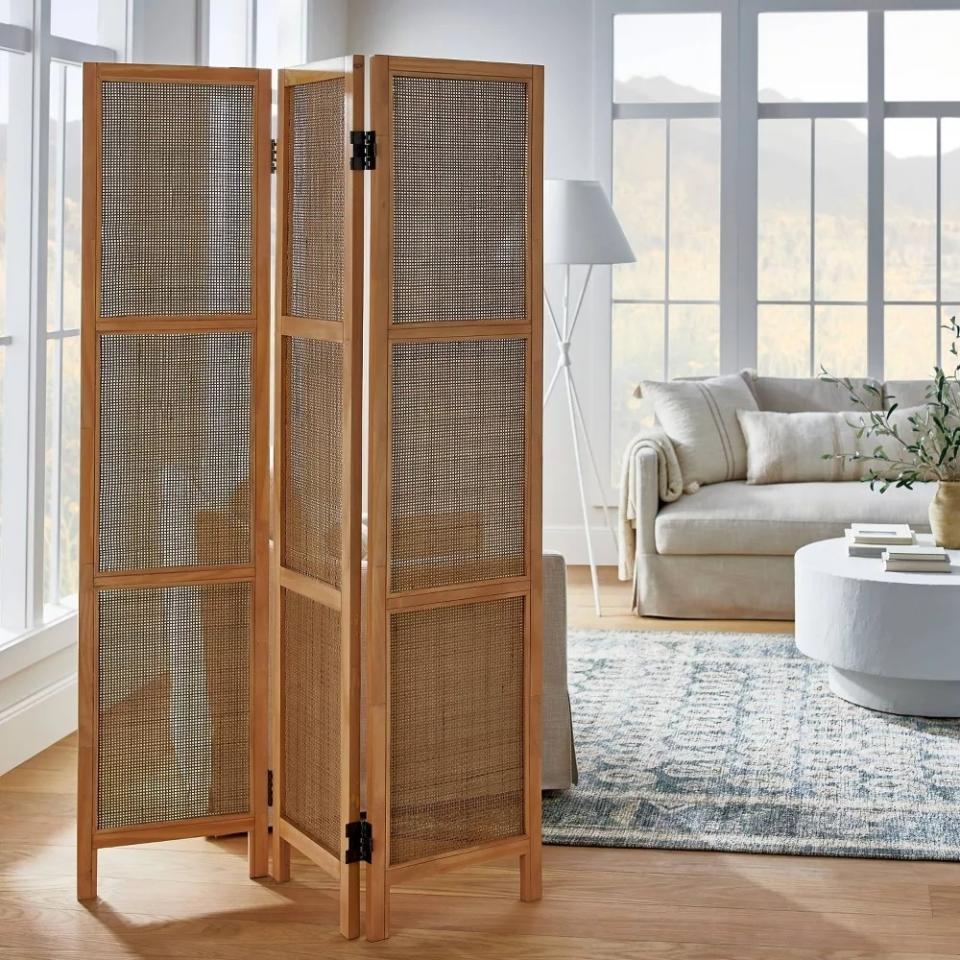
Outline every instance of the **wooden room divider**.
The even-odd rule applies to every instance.
[[[366,936],[374,941],[389,935],[389,887],[408,878],[496,857],[520,857],[522,899],[540,898],[541,423],[542,341],[542,67],[387,57],[372,58],[371,107],[378,154],[372,181],[370,368],[367,810],[374,840],[366,888]]]
[[[351,168],[351,132],[362,129],[364,112],[363,57],[349,57],[306,70],[280,71],[277,174],[277,287],[275,495],[276,628],[273,663],[274,822],[272,874],[278,882],[290,878],[290,844],[331,873],[340,883],[340,930],[346,938],[359,934],[359,869],[363,825],[360,820],[361,429],[362,421],[363,176]]]
[[[98,848],[153,840],[248,832],[250,876],[267,874],[267,625],[269,606],[269,281],[270,71],[87,64],[84,68],[84,108],[80,590],[78,838],[78,895],[96,896]]]
[[[271,145],[269,71],[89,64],[84,68],[84,131],[78,896],[96,896],[97,852],[102,846],[247,832],[251,875],[288,879],[293,847],[337,879],[341,933],[358,936],[360,863],[366,861],[366,936],[373,941],[388,937],[390,887],[406,880],[494,858],[518,857],[522,900],[541,896],[540,785],[541,637],[542,67],[374,56],[370,92],[372,130],[364,129],[364,58],[352,57],[280,72],[277,141]],[[364,170],[371,170],[369,374],[363,394]],[[361,603],[366,611],[366,811],[361,810]],[[276,325],[270,328],[270,171],[276,164]],[[362,437],[364,400],[368,409],[366,598],[362,601]],[[268,462],[271,371],[273,384],[273,469]]]

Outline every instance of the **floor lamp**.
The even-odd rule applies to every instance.
[[[591,442],[571,363],[570,347],[594,265],[633,262],[635,258],[602,186],[596,181],[547,179],[544,191],[544,263],[563,265],[563,292],[560,312],[555,310],[545,286],[544,293],[547,311],[556,336],[558,351],[557,365],[546,389],[544,399],[545,407],[561,378],[566,389],[567,403],[596,612],[601,613],[598,578],[591,537],[581,439],[600,491],[605,490]],[[587,269],[582,286],[571,310],[571,269],[572,265],[585,265]],[[616,546],[617,538],[605,500],[603,508],[606,523]]]

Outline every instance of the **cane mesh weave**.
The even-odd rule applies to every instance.
[[[341,577],[342,512],[341,501],[342,479],[342,347],[340,343],[293,337],[283,337],[284,413],[284,455],[283,566],[338,587]]]
[[[523,575],[524,571],[526,447],[525,424],[526,367],[525,342],[519,338],[433,342],[400,342],[392,347],[390,590],[396,592]]]
[[[230,332],[158,334],[111,334],[100,337],[100,387],[99,570],[112,571],[178,566],[250,563],[251,356],[252,336],[245,331]]]
[[[340,666],[341,637],[339,613],[290,590],[283,590],[281,615],[283,680],[281,813],[284,819],[338,858],[343,826],[340,811]]]
[[[290,141],[289,244],[287,260],[287,310],[289,315],[341,322],[344,243],[344,178],[345,174],[344,79],[338,78],[290,87],[292,136]]]
[[[135,315],[180,315],[251,314],[253,228],[254,132],[254,86],[165,82],[111,81],[102,84],[101,316],[108,317]]]
[[[248,583],[102,591],[99,596],[98,695],[98,828],[107,829],[191,818],[247,813],[249,806],[249,698],[251,597]]]
[[[392,319],[393,323],[525,320],[526,316],[527,146],[528,105],[526,84],[514,81],[397,76],[393,80],[393,270]]]
[[[393,614],[390,627],[390,863],[396,865],[420,858],[437,856],[480,843],[520,835],[523,831],[523,759],[524,599],[511,598]]]

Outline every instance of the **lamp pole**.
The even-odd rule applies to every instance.
[[[601,497],[601,503],[606,523],[616,549],[618,541],[603,492],[605,488],[590,439],[585,416],[575,382],[570,353],[572,339],[592,272],[593,264],[587,265],[587,271],[573,310],[570,309],[571,264],[563,264],[563,286],[561,319],[559,323],[546,287],[544,293],[547,312],[555,333],[558,351],[557,365],[544,394],[544,407],[546,407],[555,388],[561,379],[566,392],[569,421],[577,474],[582,515],[596,611],[597,615],[601,615],[601,608],[598,576],[591,535],[590,517],[581,449],[581,436]]]

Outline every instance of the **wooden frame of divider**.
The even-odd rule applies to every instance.
[[[389,936],[389,891],[395,883],[496,858],[520,858],[520,899],[531,902],[541,897],[541,714],[542,598],[541,575],[542,535],[542,258],[543,68],[538,66],[382,56],[374,56],[371,73],[371,128],[376,131],[378,154],[372,181],[370,260],[368,532],[367,701],[367,810],[373,833],[372,860],[366,871],[366,939],[378,941]],[[527,341],[526,428],[526,569],[525,576],[395,594],[389,592],[391,401],[391,347],[402,340],[446,341],[507,336]],[[523,834],[395,866],[390,865],[390,736],[389,620],[393,611],[425,609],[472,600],[489,600],[522,596],[526,601],[523,692],[524,750]],[[528,94],[528,136],[526,286],[526,317],[518,321],[392,324],[392,232],[393,228],[392,79],[399,75],[436,78],[510,80],[525,83]]]
[[[197,836],[247,832],[250,877],[268,874],[267,783],[267,728],[270,480],[268,472],[270,344],[269,236],[270,230],[271,79],[269,70],[86,63],[83,78],[83,146],[80,535],[79,628],[79,734],[77,836],[77,892],[79,900],[97,897],[97,850],[106,847]],[[251,369],[251,564],[213,567],[196,566],[109,573],[99,571],[99,335],[105,333],[157,333],[235,331],[249,331],[253,338]],[[97,817],[98,707],[98,591],[110,588],[154,587],[249,582],[252,590],[249,702],[249,808],[247,814],[203,817],[99,830]],[[250,314],[200,317],[181,316],[135,316],[104,319],[100,315],[101,181],[101,86],[104,81],[130,81],[175,84],[234,84],[254,87],[254,160]]]
[[[359,936],[359,862],[347,863],[346,824],[360,819],[361,494],[363,345],[363,228],[364,196],[362,172],[350,170],[350,131],[362,129],[364,112],[364,57],[350,56],[279,73],[276,206],[276,324],[274,344],[275,393],[273,511],[274,540],[272,590],[275,611],[281,610],[281,590],[290,590],[341,613],[340,780],[341,849],[339,859],[283,818],[283,717],[282,628],[279,611],[272,625],[272,760],[274,795],[271,874],[279,883],[290,878],[290,851],[292,846],[324,869],[339,883],[339,930],[345,938]],[[286,440],[284,372],[282,366],[282,341],[286,335],[342,343],[343,352],[342,383],[342,501],[343,522],[340,590],[282,566],[283,461]],[[342,322],[288,315],[287,298],[291,122],[290,93],[296,86],[342,77],[344,82],[344,190]]]

